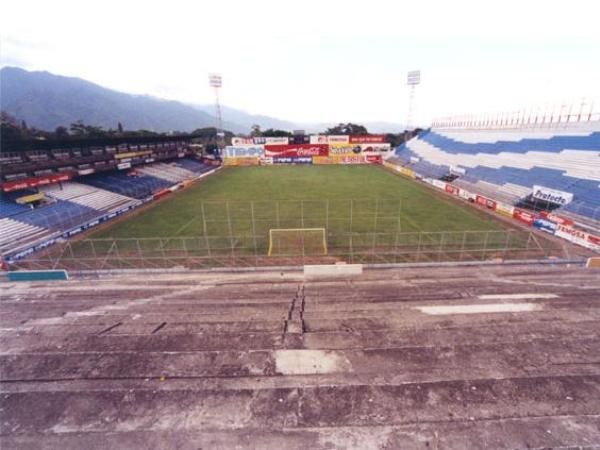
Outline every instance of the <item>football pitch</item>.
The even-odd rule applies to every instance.
[[[92,233],[90,238],[156,238],[212,236],[266,235],[271,228],[325,228],[329,235],[344,233],[376,233],[503,230],[503,224],[474,208],[446,198],[411,180],[402,178],[378,166],[262,166],[226,168],[199,183],[173,195],[132,216]]]

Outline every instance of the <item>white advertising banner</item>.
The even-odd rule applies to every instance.
[[[330,144],[348,144],[349,142],[349,136],[347,135],[331,135],[327,136],[327,143]]]
[[[232,146],[251,146],[255,145],[254,140],[253,138],[249,138],[233,137],[232,140]]]
[[[260,145],[253,145],[251,146],[228,146],[223,149],[223,154],[221,155],[225,158],[256,157],[263,157],[265,153],[264,146]]]
[[[376,143],[374,144],[359,144],[362,150],[362,152],[367,153],[377,153],[386,152],[390,151],[391,147],[391,144],[387,143]]]
[[[583,231],[567,226],[557,224],[557,228],[554,234],[578,245],[594,250],[600,250],[600,238]]]
[[[289,139],[286,135],[285,137],[265,137],[265,144],[270,145],[285,145],[289,144]]]
[[[464,168],[457,166],[450,165],[450,171],[454,173],[460,174],[464,175],[466,172]]]
[[[433,179],[431,184],[436,187],[441,188],[439,189],[445,190],[446,186],[446,183],[440,180],[434,179]]]
[[[561,205],[565,205],[569,203],[573,200],[573,194],[568,192],[561,191],[553,189],[538,185],[533,185],[533,196],[534,198]]]
[[[310,144],[328,144],[328,136],[326,135],[310,135]]]

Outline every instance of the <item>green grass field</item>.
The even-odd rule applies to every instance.
[[[268,166],[256,167],[227,168],[196,185],[172,196],[131,217],[92,233],[90,238],[105,238],[194,237],[208,235],[212,236],[239,235],[266,235],[270,228],[324,227],[330,235],[342,233],[387,233],[425,231],[500,230],[505,229],[501,223],[467,205],[446,199],[413,181],[393,174],[377,166]]]

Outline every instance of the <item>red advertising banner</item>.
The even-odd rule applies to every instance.
[[[382,156],[380,155],[373,155],[367,154],[369,155],[365,155],[366,161],[367,163],[372,164],[381,164],[383,163]]]
[[[531,212],[515,208],[513,214],[513,218],[529,225],[532,225],[534,220],[535,220],[535,214]]]
[[[301,144],[279,145],[267,145],[265,147],[265,157],[272,157],[278,156],[285,157],[297,157],[320,156],[328,156],[328,152],[329,146],[326,144]]]
[[[480,195],[476,195],[476,197],[475,202],[478,204],[487,208],[495,211],[497,206],[495,201],[487,198]]]
[[[445,191],[451,194],[458,196],[460,191],[458,187],[453,186],[449,184],[446,184]]]
[[[65,173],[56,174],[33,178],[29,178],[22,180],[15,181],[11,181],[3,183],[2,188],[4,192],[9,192],[23,189],[55,183],[70,180],[74,176],[70,173],[65,172]]]
[[[350,138],[350,143],[384,143],[386,138],[384,135],[351,135]]]
[[[546,219],[554,222],[561,225],[568,226],[573,226],[574,222],[570,219],[545,211],[541,211],[539,215]]]

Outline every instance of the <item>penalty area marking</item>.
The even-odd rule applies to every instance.
[[[518,312],[526,312],[537,311],[542,309],[541,305],[533,303],[501,303],[497,304],[484,304],[462,305],[432,306],[426,306],[414,307],[423,313],[430,315],[472,314],[495,313]]]

